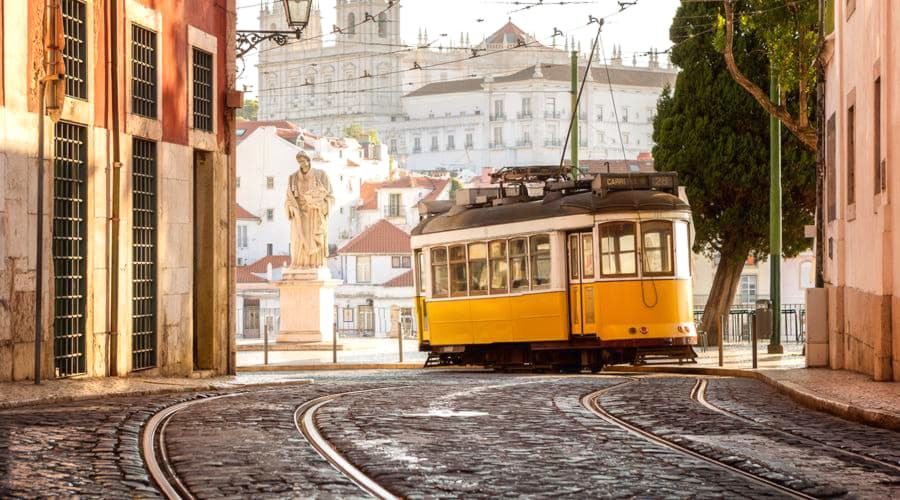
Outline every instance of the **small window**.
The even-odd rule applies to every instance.
[[[356,256],[356,283],[369,283],[371,280],[371,256]]]
[[[847,204],[851,205],[855,203],[855,106],[849,106],[847,114],[847,161],[846,165],[847,171],[847,185],[846,190]]]
[[[527,252],[527,241],[523,238],[509,240],[509,269],[511,285],[512,290],[516,291],[527,290],[529,286],[527,263],[528,259]]]
[[[354,317],[354,312],[352,308],[347,308],[343,309],[343,321],[347,323],[353,323]]]
[[[487,247],[486,243],[481,242],[479,243],[470,243],[468,249],[469,295],[480,295],[487,294],[488,290],[488,276]]]
[[[210,53],[194,48],[193,53],[193,125],[195,129],[213,132],[213,57]]]
[[[347,21],[347,25],[346,30],[349,35],[354,35],[356,32],[356,19],[355,14],[351,12],[348,14]]]
[[[378,34],[380,38],[385,38],[387,35],[387,22],[388,24],[387,15],[383,12],[378,15]]]
[[[635,224],[631,222],[613,222],[600,225],[601,274],[605,276],[636,276],[636,257]]]
[[[741,275],[736,301],[737,304],[752,305],[757,301],[757,288],[758,283],[756,275]]]
[[[266,247],[267,249],[267,256],[272,256],[273,254],[273,244],[271,243],[267,243]]]
[[[447,251],[445,247],[431,249],[432,284],[432,297],[446,297],[449,293],[449,283]]]
[[[157,65],[157,33],[133,24],[132,31],[131,57],[132,61],[132,113],[150,118],[157,118],[157,84],[158,78]]]
[[[400,268],[401,266],[401,256],[392,256],[391,259],[392,268]]]
[[[507,246],[506,241],[502,240],[490,242],[489,247],[490,267],[491,293],[507,293],[508,289],[508,279]]]
[[[673,243],[672,224],[667,221],[642,222],[642,251],[643,276],[669,276],[673,274],[672,250]]]
[[[266,215],[267,221],[273,221],[274,217],[274,209],[266,209]]]
[[[415,274],[417,282],[417,290],[419,296],[424,296],[425,292],[424,275],[423,276],[424,264],[424,255],[422,251],[416,250],[416,265]]]
[[[274,177],[269,176],[267,177],[266,178],[266,185],[267,189],[274,189]]]
[[[551,266],[551,258],[549,234],[530,236],[531,270],[532,268],[532,288],[546,288],[550,286]]]
[[[691,253],[689,229],[689,223],[685,221],[677,221],[675,224],[675,248],[676,276],[680,278],[689,278],[691,275]]]
[[[236,183],[235,181],[236,187],[236,188],[240,188],[240,182],[241,178],[239,176],[237,177],[236,178]]]
[[[463,244],[449,247],[450,273],[450,288],[451,296],[465,296],[467,292],[466,248]]]
[[[87,59],[88,55],[86,29],[87,25],[86,18],[87,6],[83,0],[68,0],[63,2],[61,6],[65,41],[62,56],[65,66],[65,95],[87,100]]]
[[[579,253],[578,245],[579,243],[579,239],[577,234],[570,234],[568,238],[569,271],[571,281],[572,280],[578,280],[580,276]]]
[[[594,278],[594,272],[593,239],[593,234],[581,234],[581,248],[582,262],[583,278]]]
[[[401,263],[401,267],[407,269],[411,268],[411,257],[409,256],[402,256]]]

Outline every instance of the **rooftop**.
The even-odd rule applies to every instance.
[[[249,284],[260,283],[267,283],[269,282],[265,279],[257,276],[253,274],[247,266],[236,266],[236,283],[245,283]]]
[[[268,265],[271,264],[273,270],[285,267],[290,263],[290,256],[282,255],[273,255],[269,256],[266,256],[247,266],[250,272],[257,273],[266,273],[268,269]]]
[[[410,238],[409,234],[386,220],[382,219],[375,223],[337,250],[336,254],[411,254]]]
[[[235,209],[235,213],[236,219],[241,220],[251,220],[258,221],[261,219],[257,216],[256,216],[246,209],[240,205],[236,203]]]
[[[414,271],[410,270],[384,283],[383,286],[388,287],[410,287],[414,286],[413,272]]]

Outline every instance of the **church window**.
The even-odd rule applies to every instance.
[[[432,136],[431,139],[431,151],[437,151],[439,150],[438,137],[436,136]]]
[[[379,37],[384,38],[387,36],[387,15],[383,12],[378,15],[378,33]]]
[[[415,137],[414,140],[413,153],[420,153],[421,151],[421,138],[419,137]]]
[[[355,14],[351,12],[348,14],[346,30],[348,34],[353,35],[356,33],[356,19]]]
[[[455,136],[453,135],[448,135],[447,142],[447,150],[455,150]]]
[[[471,133],[467,133],[466,135],[465,144],[465,148],[468,149],[472,149],[474,146],[473,134]]]

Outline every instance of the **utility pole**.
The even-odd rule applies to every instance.
[[[770,114],[770,252],[771,258],[770,297],[772,304],[772,327],[768,353],[773,354],[783,353],[783,347],[781,343],[781,277],[780,268],[782,252],[782,230],[781,153],[781,123],[775,116]],[[778,83],[774,71],[770,68],[770,100],[780,105]]]
[[[578,131],[578,58],[577,53],[574,49],[571,53],[571,110],[572,114],[570,136],[570,148],[571,170],[572,178],[577,179],[579,174],[578,167],[579,163],[578,158],[578,146],[579,142]]]

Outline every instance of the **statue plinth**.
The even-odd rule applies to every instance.
[[[281,280],[275,283],[280,293],[280,309],[281,313],[280,330],[275,342],[332,342],[334,337],[334,290],[342,281],[332,279],[330,272],[326,267],[317,269],[285,269]]]

